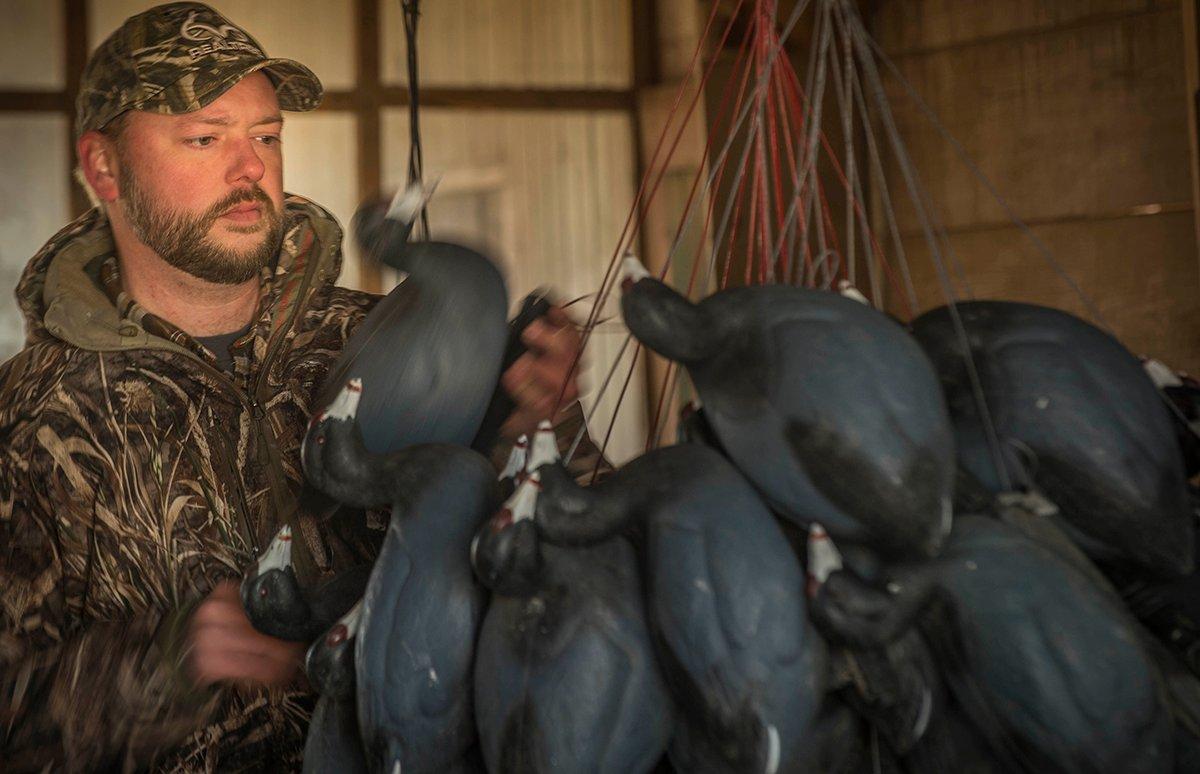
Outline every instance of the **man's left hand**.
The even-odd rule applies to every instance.
[[[522,434],[532,434],[541,420],[550,419],[556,408],[568,406],[578,398],[578,367],[572,372],[581,348],[581,338],[563,308],[551,307],[544,316],[532,322],[523,332],[522,340],[528,349],[502,376],[501,383],[515,403],[514,411],[501,427],[501,434],[507,441],[513,441]]]

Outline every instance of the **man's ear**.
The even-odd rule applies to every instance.
[[[101,202],[108,203],[114,202],[119,197],[118,168],[114,141],[97,131],[93,130],[84,133],[77,142],[77,151],[83,176]]]

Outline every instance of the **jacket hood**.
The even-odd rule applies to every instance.
[[[186,348],[150,333],[120,316],[99,283],[99,269],[103,259],[115,251],[110,225],[101,210],[94,208],[59,231],[28,263],[16,287],[16,298],[26,322],[26,347],[50,339],[58,339],[88,351],[112,351],[152,347],[187,352]],[[315,240],[307,262],[316,262],[316,273],[322,282],[332,284],[340,272],[342,230],[335,217],[322,207],[302,197],[288,194],[284,206],[284,238],[274,281],[288,276],[293,268],[298,250],[309,231]]]

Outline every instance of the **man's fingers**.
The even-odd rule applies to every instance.
[[[575,358],[581,346],[580,336],[568,319],[560,323],[543,318],[532,322],[523,332],[522,340],[530,350],[558,359]]]
[[[573,328],[574,324],[564,309],[559,306],[552,306],[547,309],[545,318],[554,325],[558,327],[568,327]]]

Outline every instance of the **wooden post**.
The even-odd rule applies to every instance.
[[[681,192],[669,184],[673,178],[690,180],[702,164],[706,133],[706,123],[703,97],[697,106],[679,143],[670,159],[664,158],[692,95],[685,93],[669,130],[670,134],[651,170],[652,156],[680,89],[694,75],[688,68],[702,28],[697,13],[702,6],[694,0],[633,0],[635,75],[635,135],[639,182],[648,171],[657,176],[662,169],[665,180],[652,200],[641,202],[643,222],[635,248],[651,273],[660,275],[667,265],[672,239],[682,214],[686,188]],[[646,352],[647,425],[652,431],[656,415],[660,414],[658,438],[661,444],[669,444],[675,439],[680,392],[678,386],[664,395],[670,373],[670,363],[659,356]],[[666,282],[677,286],[679,276],[688,277],[684,266],[673,266]],[[705,206],[699,197],[693,206]]]
[[[1200,109],[1200,48],[1198,48],[1198,24],[1200,20],[1196,0],[1181,0],[1182,23],[1185,55],[1184,63],[1188,109],[1190,156],[1192,187],[1193,215],[1197,236],[1197,253],[1200,258],[1200,214],[1200,172],[1200,124],[1198,124],[1198,109]]]

